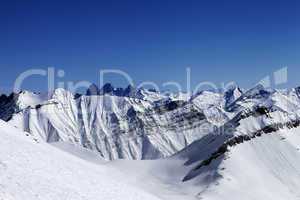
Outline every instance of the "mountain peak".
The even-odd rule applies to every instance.
[[[112,84],[111,83],[108,83],[104,84],[100,91],[100,95],[109,94],[113,94],[114,90],[114,88]]]
[[[243,93],[241,89],[236,85],[231,86],[227,91],[226,90],[224,94],[225,102],[226,105],[229,105],[238,99]]]
[[[99,89],[97,85],[95,84],[91,84],[88,89],[86,93],[87,96],[98,95],[99,95]]]
[[[243,95],[243,96],[247,96],[248,98],[261,97],[265,97],[269,96],[270,92],[271,94],[270,90],[266,89],[262,84],[258,84],[256,85],[252,88],[246,91]]]
[[[136,92],[136,88],[134,86],[130,85],[128,85],[126,89],[125,87],[124,94],[124,96],[129,97],[134,97]]]

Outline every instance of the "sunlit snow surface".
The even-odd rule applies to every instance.
[[[0,199],[7,200],[33,200],[37,199],[50,200],[56,199],[67,200],[85,200],[89,199],[118,200],[130,199],[135,200],[154,200],[158,198],[134,186],[129,185],[124,181],[125,177],[116,171],[79,158],[73,155],[66,153],[43,142],[39,143],[33,141],[31,137],[26,137],[25,134],[13,128],[1,121],[0,128]]]
[[[14,114],[9,122],[0,121],[0,200],[42,199],[108,200],[127,199],[193,200],[197,199],[218,200],[262,200],[300,200],[300,133],[299,118],[300,111],[299,89],[285,90],[266,90],[259,86],[243,93],[237,87],[225,94],[205,91],[189,97],[185,95],[173,95],[169,101],[155,92],[143,93],[143,99],[139,99],[106,95],[100,96],[83,96],[76,98],[70,93],[61,89],[56,90],[50,98],[26,92],[20,95],[17,102],[18,108],[22,110]],[[213,157],[220,147],[231,139],[239,136],[248,136],[249,140],[231,146],[220,155]],[[218,127],[210,132],[202,132],[199,126]],[[176,102],[175,109],[165,109],[170,101]],[[259,132],[267,127],[269,131]],[[263,134],[251,137],[258,132]]]
[[[102,200],[123,199],[152,199],[175,199],[181,200],[204,199],[214,200],[223,199],[242,199],[252,200],[267,199],[299,199],[300,175],[300,154],[299,150],[300,144],[300,129],[282,130],[276,133],[260,137],[238,146],[232,147],[226,159],[222,158],[215,161],[209,166],[201,170],[198,176],[187,182],[182,182],[182,178],[192,170],[197,162],[189,166],[183,164],[192,156],[201,157],[201,147],[198,154],[193,154],[177,155],[169,159],[146,161],[136,161],[122,160],[107,162],[93,152],[67,144],[56,144],[55,146],[39,141],[1,121],[0,126],[0,198],[7,200],[14,199],[98,199]]]

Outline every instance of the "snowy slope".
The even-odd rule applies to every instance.
[[[300,128],[283,129],[274,133],[263,135],[252,140],[232,147],[226,155],[215,160],[208,166],[197,170],[197,176],[190,180],[182,182],[184,176],[197,167],[199,161],[188,165],[183,164],[188,159],[178,155],[168,159],[151,161],[114,161],[106,164],[99,156],[90,152],[84,152],[68,145],[62,144],[55,144],[59,149],[55,148],[44,142],[36,141],[31,137],[0,120],[0,177],[0,199],[103,199],[107,200],[112,199],[164,199],[187,200],[206,199],[211,200],[226,199],[244,199],[248,200],[269,199],[299,199],[300,157],[299,153],[300,139]],[[187,156],[196,156],[191,153]]]
[[[241,199],[250,200],[258,200],[262,199],[271,200],[277,200],[288,199],[295,200],[300,199],[300,194],[299,190],[300,184],[300,154],[299,150],[300,140],[300,129],[291,130],[282,130],[272,134],[261,136],[250,141],[230,148],[230,151],[225,155],[211,162],[208,166],[204,166],[196,171],[197,176],[193,178],[199,182],[199,189],[197,195],[199,199],[218,200],[216,199],[237,200]],[[287,138],[282,140],[282,137]]]
[[[242,112],[222,127],[221,132],[209,135],[195,142],[174,156],[177,159],[182,159],[186,160],[185,165],[192,168],[183,178],[183,182],[197,181],[199,188],[197,195],[199,199],[245,199],[249,200],[270,199],[300,199],[300,194],[298,189],[300,186],[300,154],[299,150],[300,144],[300,137],[299,118],[293,114],[284,112],[275,106],[262,109],[250,110]]]
[[[26,137],[24,133],[14,128],[0,120],[0,199],[7,200],[30,200],[41,199],[46,200],[61,199],[65,200],[69,199],[76,200],[96,199],[103,200],[122,200],[126,199],[133,200],[138,200],[142,199],[149,200],[156,200],[158,198],[141,190],[136,187],[128,185],[123,176],[118,175],[117,171],[108,168],[104,166],[97,165],[83,160],[77,157],[59,150],[43,142],[36,142],[30,137]]]
[[[0,121],[0,200],[33,200],[37,199],[48,200],[58,199],[65,200],[85,200],[89,199],[102,200],[116,200],[120,199],[137,200],[166,200],[170,199],[179,200],[196,200],[192,190],[196,192],[198,188],[182,182],[181,178],[189,169],[183,166],[183,161],[174,159],[141,161],[121,160],[110,162],[106,162],[97,154],[91,151],[63,142],[49,144],[38,140],[25,132],[22,132],[3,121]]]
[[[293,119],[277,111],[273,111],[265,114],[252,112],[248,116],[239,119],[234,130],[227,135],[209,135],[195,142],[177,154],[168,159],[151,161],[114,161],[110,165],[129,175],[128,181],[152,193],[157,193],[163,199],[171,198],[181,200],[200,199],[217,200],[221,199],[228,200],[235,200],[244,199],[248,200],[273,199],[277,200],[286,199],[298,200],[300,193],[298,189],[300,185],[300,130],[299,123],[290,123]],[[200,165],[227,141],[236,141],[237,143],[232,143],[224,153],[206,165]],[[284,124],[277,131],[273,131],[268,127],[280,123]],[[249,140],[240,141],[232,139],[242,136],[249,136]],[[250,137],[252,133],[256,133],[255,137]],[[265,131],[258,134],[261,129]]]

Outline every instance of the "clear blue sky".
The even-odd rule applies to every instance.
[[[300,9],[300,1],[266,1],[260,0],[240,1],[204,1],[200,0],[194,1],[141,0],[137,1],[118,0],[94,1],[52,1],[1,1],[0,14],[0,90],[6,90],[11,86],[18,74],[30,68],[46,68],[50,66],[65,70],[66,75],[64,80],[86,80],[97,82],[97,73],[99,69],[114,68],[123,70],[132,76],[137,83],[144,81],[153,81],[159,84],[165,81],[173,80],[181,83],[185,83],[185,68],[190,67],[192,71],[192,85],[202,81],[212,81],[216,83],[235,81],[243,87],[249,87],[263,77],[284,66],[288,66],[289,72],[289,86],[295,86],[300,85]],[[29,80],[24,84],[25,89],[38,90],[44,90],[46,80],[36,77]],[[122,80],[115,77],[111,81],[118,86],[123,85]]]

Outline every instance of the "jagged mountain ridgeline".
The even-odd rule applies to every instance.
[[[95,85],[91,85],[85,95],[74,94],[63,89],[56,89],[50,96],[32,93],[25,91],[8,96],[2,95],[0,105],[2,119],[27,132],[50,143],[59,142],[67,142],[87,148],[99,153],[104,158],[109,160],[120,159],[156,159],[170,156],[186,147],[193,142],[204,137],[225,126],[230,122],[249,110],[259,107],[276,110],[283,114],[295,114],[299,107],[298,89],[287,91],[268,90],[259,85],[243,93],[239,87],[233,87],[224,92],[203,91],[193,95],[183,94],[162,94],[154,90],[139,89],[129,86],[125,89],[115,88],[110,84],[106,84],[100,89]]]
[[[100,91],[94,84],[87,90],[86,95],[75,95],[63,89],[57,89],[49,97],[24,91],[11,97],[6,97],[2,104],[1,109],[6,110],[2,118],[17,127],[32,134],[36,137],[52,143],[61,141],[79,145],[97,152],[104,158],[110,160],[121,158],[128,159],[154,159],[169,156],[182,149],[195,140],[200,138],[204,133],[199,134],[196,130],[204,127],[209,130],[213,128],[227,118],[221,109],[210,109],[214,112],[203,111],[203,106],[209,105],[198,105],[195,98],[193,101],[185,100],[184,94],[168,95],[163,95],[153,90],[149,90],[141,89],[137,90],[130,86],[124,89],[114,89],[110,84],[106,84]],[[209,93],[206,95],[212,95],[221,105],[221,96],[218,94]]]

